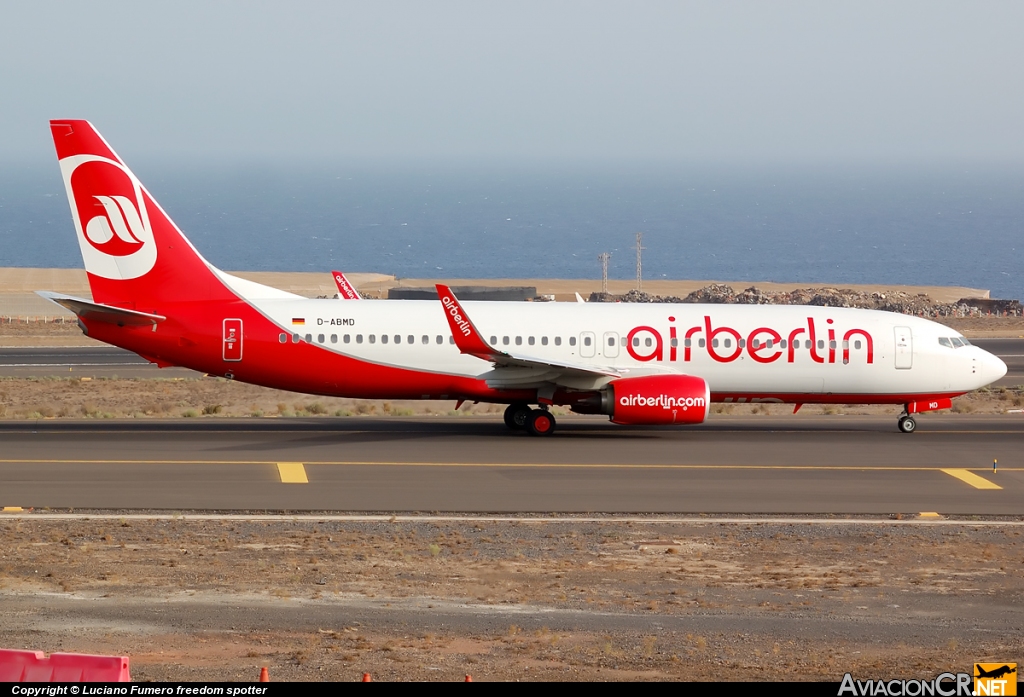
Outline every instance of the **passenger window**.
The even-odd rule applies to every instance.
[[[751,340],[751,349],[756,350],[760,348],[760,344],[759,340],[755,339]]]
[[[360,335],[356,335],[356,343],[358,344],[362,344],[363,342],[363,335],[359,334]]]
[[[698,342],[698,347],[703,348],[706,346],[706,342],[704,338],[700,338]]]
[[[394,343],[396,344],[400,344],[401,342],[401,336],[399,335],[394,335]]]
[[[739,339],[737,343],[739,348],[744,348],[745,346],[745,340],[743,339]],[[726,340],[727,342],[730,340]],[[728,342],[726,345],[728,346]]]
[[[456,344],[455,343],[455,340],[453,335],[451,335],[450,334],[448,343],[452,345]]]
[[[305,337],[305,341],[308,343],[312,343],[312,335],[310,334],[306,334]]]
[[[785,349],[787,346],[787,341],[785,340],[780,340],[779,344],[780,348],[781,348]]]
[[[561,337],[556,337],[555,336],[554,341],[555,346],[560,346],[562,342]]]
[[[939,344],[947,348],[953,348],[951,341],[947,338],[941,336],[938,340]]]
[[[830,340],[829,343],[829,348],[833,350],[836,349],[836,341],[834,340]]]
[[[528,344],[531,346],[535,345],[535,337],[531,336],[529,337],[528,338]]]
[[[522,337],[520,336],[516,336],[515,341],[515,343],[517,346],[522,345]]]
[[[330,338],[332,344],[334,344],[338,343],[338,335],[334,334],[332,334]]]
[[[429,344],[429,336],[427,335],[422,335],[421,339],[421,343],[425,345]]]
[[[441,335],[437,335],[436,338],[436,344],[440,345],[443,344],[443,336]]]
[[[492,335],[490,338],[490,342],[493,346],[494,345],[497,343],[497,337]]]
[[[287,334],[283,333],[282,332],[279,336],[279,340],[282,344],[287,342]]]
[[[712,340],[712,347],[717,348],[719,344],[719,342],[717,338],[716,338]]]
[[[511,339],[507,336],[503,336],[502,341],[503,345],[509,345]]]
[[[640,339],[634,336],[632,340],[633,346],[635,347],[639,347],[640,343]]]
[[[408,335],[407,338],[407,343],[411,345],[412,344],[414,344],[416,338],[412,335]]]
[[[545,346],[548,345],[548,337],[544,336],[542,337],[541,338],[541,344]]]
[[[627,340],[625,336],[624,336],[620,338],[620,343],[623,347],[627,346]]]
[[[325,343],[325,337],[323,334],[319,334],[317,339],[318,343],[322,344]]]
[[[347,334],[346,333],[343,337],[343,341],[347,344],[350,343],[350,339],[351,335]]]
[[[730,338],[726,338],[725,340],[724,338],[724,347],[727,348],[731,348],[731,340]]]
[[[586,346],[590,346],[592,342],[591,337],[587,336],[588,337],[584,337],[584,345]]]
[[[856,340],[854,343],[854,348],[859,350],[862,346],[862,342],[860,340]]]
[[[608,340],[608,346],[613,348],[616,344],[615,338],[613,337],[609,337]],[[677,341],[673,339],[673,342]],[[673,345],[677,344],[673,343]]]
[[[845,339],[842,343],[842,346],[844,351],[849,349],[849,341]]]
[[[382,335],[381,339],[381,343],[383,344],[387,344],[389,339],[388,335]],[[373,341],[373,337],[371,334],[371,344]]]
[[[375,335],[372,335],[372,334],[368,336],[369,342],[370,344],[374,344],[376,340]]]
[[[647,337],[644,342],[646,347],[651,347],[653,343],[652,339],[651,337]]]
[[[824,348],[824,340],[820,340],[820,338],[817,342],[819,350]]]
[[[772,349],[773,347],[773,341],[772,339],[768,339],[767,341],[766,339],[766,345],[768,349]]]
[[[692,341],[690,338],[686,338],[685,340],[684,338],[684,346],[689,349],[692,345]]]
[[[574,337],[569,337],[569,345],[571,346],[575,346],[576,344],[576,337],[572,336]]]

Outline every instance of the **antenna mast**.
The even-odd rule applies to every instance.
[[[636,287],[638,291],[642,291],[642,250],[645,249],[642,245],[643,232],[636,232]]]
[[[608,263],[612,253],[605,252],[598,255],[598,259],[601,263],[602,269],[602,285],[601,287],[602,293],[608,294]]]

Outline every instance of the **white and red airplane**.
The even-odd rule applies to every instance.
[[[280,389],[320,395],[361,398],[469,400],[507,404],[506,425],[544,436],[556,428],[550,405],[569,406],[576,413],[607,415],[618,424],[696,424],[705,420],[711,402],[848,403],[902,404],[901,431],[915,430],[914,413],[951,407],[951,398],[989,384],[1006,374],[1006,364],[947,327],[920,318],[878,311],[824,307],[663,304],[460,302],[447,286],[437,285],[439,301],[366,300],[357,302],[309,299],[226,274],[204,259],[88,121],[56,119],[51,128],[93,297],[91,301],[54,293],[39,293],[78,314],[83,331],[92,338],[133,351],[161,366],[183,366],[209,374]]]

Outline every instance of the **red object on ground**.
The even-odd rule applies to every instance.
[[[362,680],[362,682],[372,682],[370,673],[363,673]]]
[[[465,677],[465,682],[473,682],[472,676],[469,674],[468,673]]]
[[[64,653],[54,653],[47,657],[44,652],[0,649],[0,682],[130,682],[129,658],[125,656],[106,656]]]
[[[269,673],[267,667],[262,667],[260,673],[259,682],[270,682]]]

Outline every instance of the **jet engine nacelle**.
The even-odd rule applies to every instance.
[[[617,379],[609,384],[611,400],[611,421],[618,424],[637,425],[680,424],[699,424],[705,420],[710,406],[710,393],[708,383],[701,378],[687,375],[660,375]]]

